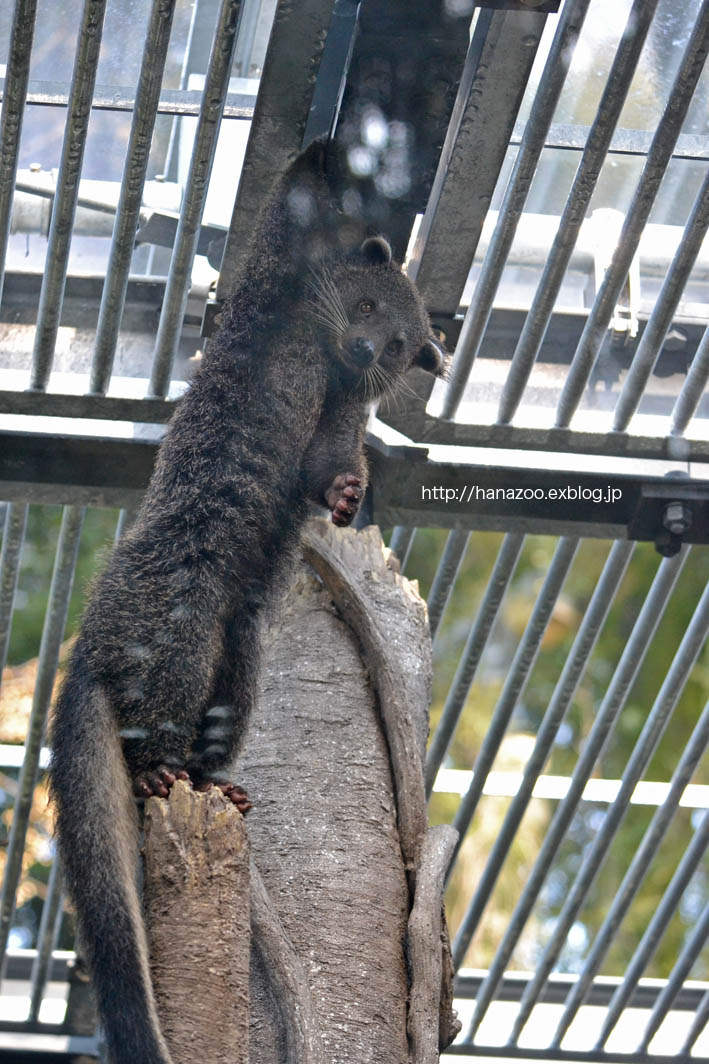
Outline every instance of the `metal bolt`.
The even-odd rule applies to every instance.
[[[663,515],[663,525],[665,529],[674,534],[679,536],[683,535],[688,531],[692,524],[692,512],[690,508],[685,502],[670,502],[665,508]]]

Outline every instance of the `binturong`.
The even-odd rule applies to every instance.
[[[332,194],[318,144],[299,157],[277,185],[260,218],[233,295],[225,303],[220,324],[168,429],[140,510],[93,587],[53,719],[51,780],[60,857],[92,971],[100,1015],[112,1064],[169,1064],[172,1059],[160,1028],[149,973],[147,945],[136,884],[138,852],[138,798],[166,797],[176,778],[189,779],[196,788],[216,784],[244,812],[249,806],[247,796],[224,777],[244,736],[258,676],[261,618],[280,593],[311,502],[329,509],[337,526],[353,520],[368,480],[362,441],[371,402],[395,390],[413,365],[441,375],[444,364],[420,296],[392,257],[388,242],[376,235],[346,246],[347,227],[333,228]]]

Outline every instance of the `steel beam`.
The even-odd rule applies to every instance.
[[[609,537],[654,541],[663,529],[663,516],[669,502],[680,502],[692,512],[691,525],[684,538],[689,543],[709,543],[709,481],[607,474],[579,474],[540,469],[461,465],[427,461],[425,448],[388,448],[371,435],[368,439],[372,476],[374,519],[382,528],[398,525]],[[158,446],[154,441],[4,431],[0,432],[0,499],[105,506],[135,506],[148,483]]]
[[[160,94],[156,113],[186,117],[199,115],[203,94],[200,90],[163,89]],[[135,87],[96,84],[90,105],[92,110],[131,112],[136,108]],[[29,80],[26,103],[33,106],[68,107],[70,88],[69,83],[61,82]],[[256,96],[251,93],[227,93],[223,118],[251,119]],[[5,79],[0,79],[0,100],[5,96]]]
[[[435,312],[452,313],[456,311],[472,263],[492,194],[496,185],[546,20],[545,14],[485,10],[480,12],[466,61],[456,103],[429,200],[411,255],[409,273],[416,281],[430,309]]]
[[[277,179],[300,148],[310,108],[314,84],[323,50],[334,0],[305,0],[297,4],[292,0],[279,0],[253,115],[253,121],[222,261],[216,297],[222,300],[234,287],[239,265],[260,208]]]

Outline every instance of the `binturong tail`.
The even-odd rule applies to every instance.
[[[82,940],[87,950],[101,1018],[112,1064],[172,1064],[172,1058],[160,1030],[148,965],[148,950],[136,882],[138,835],[137,814],[118,734],[106,695],[90,677],[77,647],[71,668],[55,710],[51,786],[56,808],[56,826],[63,871],[77,914]]]

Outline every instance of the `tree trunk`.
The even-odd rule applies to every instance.
[[[420,964],[421,949],[407,957],[407,931],[415,874],[426,829],[422,768],[432,671],[426,610],[415,586],[398,575],[398,561],[384,549],[377,529],[336,531],[324,521],[312,521],[304,539],[304,553],[313,567],[302,562],[266,637],[258,703],[235,775],[255,803],[247,824],[264,906],[271,906],[271,944],[280,940],[284,966],[261,946],[261,934],[255,923],[252,965],[252,1064],[425,1064],[438,1058],[438,1012],[441,995],[441,854],[450,852],[450,829],[442,829],[432,851],[428,891],[424,891],[413,939],[436,956],[433,970],[408,971],[408,963]],[[429,1034],[408,1027],[407,1002],[418,975],[417,1012]],[[295,1031],[293,1016],[303,1020]]]
[[[247,818],[251,850],[251,924],[253,932],[250,984],[246,969],[246,847],[240,815],[215,791],[194,795],[183,783],[176,784],[168,801],[149,800],[146,810],[146,908],[161,1022],[176,1059],[249,1064],[436,1064],[439,1050],[458,1031],[451,1010],[451,970],[441,907],[443,881],[456,833],[446,826],[427,830],[422,766],[427,732],[432,670],[426,608],[414,585],[400,576],[396,558],[384,549],[378,530],[338,530],[321,520],[311,522],[303,538],[303,556],[265,637],[258,701],[233,779],[246,787],[255,806]],[[244,1031],[248,988],[250,992],[250,1056]]]

